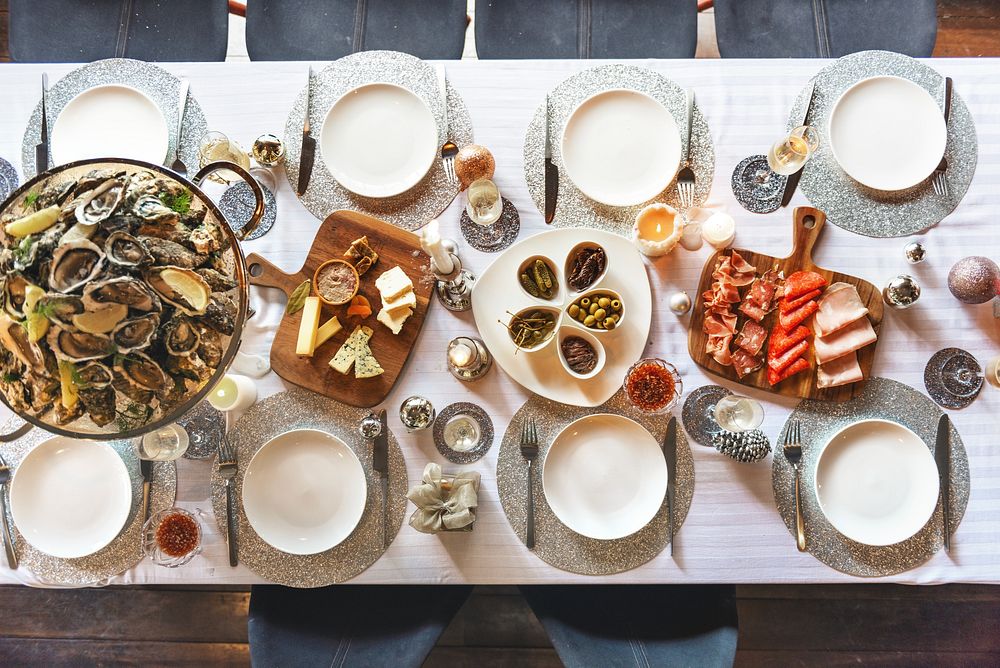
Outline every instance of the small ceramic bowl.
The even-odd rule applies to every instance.
[[[602,372],[606,362],[607,355],[604,347],[597,337],[578,324],[566,324],[559,329],[557,338],[559,359],[566,372],[571,376],[580,380],[587,380],[595,377]],[[585,373],[574,371],[568,364],[563,351],[563,342],[570,337],[576,337],[586,342],[594,349],[596,356],[596,363],[593,369]]]
[[[561,314],[558,309],[539,305],[523,309],[510,318],[511,322],[517,318],[526,318],[534,312],[541,311],[551,315],[554,320],[554,326],[549,336],[535,346],[527,347],[516,342],[512,333],[508,333],[510,340],[517,349],[526,353],[533,354],[538,352],[548,347],[555,339],[560,326]]]
[[[599,336],[608,334],[620,329],[625,321],[627,313],[626,305],[622,299],[620,294],[613,290],[601,288],[582,293],[572,301],[566,308],[566,316],[571,319],[574,323]],[[607,297],[613,300],[618,300],[621,304],[621,313],[618,322],[613,330],[603,329],[586,325],[584,320],[571,315],[572,306],[575,305],[589,311],[589,305],[586,307],[580,306],[580,302],[585,299],[595,300],[603,297]]]
[[[324,303],[330,305],[337,306],[345,304],[351,301],[357,294],[360,284],[360,278],[355,267],[345,260],[337,259],[332,259],[321,264],[314,273],[313,278],[313,291],[320,299]],[[352,293],[344,299],[340,300],[332,300],[323,295],[319,288],[319,279],[322,273],[327,269],[337,265],[342,265],[350,270],[350,274],[354,277],[354,285]]]
[[[571,249],[567,255],[564,265],[564,273],[567,291],[577,293],[581,293],[591,289],[601,281],[607,273],[610,265],[610,258],[608,253],[600,244],[589,241],[585,241],[577,244]],[[569,281],[577,254],[582,251],[589,249],[598,249],[605,250],[605,262],[603,270],[598,274],[592,282],[581,290],[577,290],[570,285]]]
[[[538,255],[533,255],[525,259],[519,266],[516,278],[519,286],[523,293],[533,299],[539,299],[545,301],[562,301],[562,287],[559,275],[552,260],[546,256]],[[548,268],[554,282],[551,295],[550,297],[532,295],[525,287],[523,282],[522,275],[527,275],[529,280],[534,286],[533,275],[533,268],[537,260],[542,260]]]

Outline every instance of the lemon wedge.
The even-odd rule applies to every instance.
[[[43,314],[35,312],[35,307],[38,301],[45,293],[43,289],[35,285],[28,285],[25,289],[25,297],[23,311],[26,315],[26,326],[29,339],[32,342],[36,342],[42,338],[47,332],[49,327],[49,321]]]
[[[73,324],[81,331],[93,334],[104,334],[109,332],[122,320],[126,317],[128,310],[127,305],[114,303],[104,308],[75,315],[72,319]]]
[[[204,281],[200,276],[176,269],[166,268],[161,271],[160,277],[169,287],[181,295],[187,303],[191,305],[193,310],[198,313],[203,313],[207,307],[210,299],[210,291]]]
[[[66,410],[71,409],[75,406],[79,399],[77,385],[72,381],[75,374],[75,365],[67,361],[59,361],[59,367],[61,394],[61,401],[62,405]]]
[[[46,230],[56,222],[60,214],[61,210],[59,206],[51,206],[33,213],[9,223],[5,227],[5,232],[9,235],[16,237],[25,237]]]

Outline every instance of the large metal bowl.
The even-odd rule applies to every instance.
[[[227,370],[238,348],[249,308],[249,284],[246,263],[239,242],[255,229],[264,212],[264,198],[259,184],[240,166],[226,162],[217,162],[205,166],[190,180],[161,166],[131,159],[103,158],[70,163],[53,168],[33,178],[8,197],[0,207],[0,218],[19,217],[29,210],[30,195],[65,182],[76,181],[93,170],[109,170],[131,174],[149,171],[155,178],[191,192],[191,209],[204,208],[204,220],[216,224],[224,236],[221,248],[214,252],[213,268],[220,269],[235,287],[217,292],[212,287],[212,295],[223,297],[233,322],[231,335],[214,333],[215,353],[204,358],[218,361],[217,365],[205,365],[196,379],[183,379],[167,374],[166,379],[175,378],[174,391],[158,393],[149,405],[152,410],[146,418],[121,412],[135,410],[134,401],[115,390],[115,419],[100,427],[85,413],[80,417],[60,423],[54,405],[61,400],[58,394],[48,411],[9,400],[11,396],[20,399],[15,381],[25,385],[23,378],[0,376],[0,400],[30,424],[56,434],[77,438],[97,440],[135,438],[174,422],[200,402]],[[235,172],[250,186],[256,199],[255,209],[249,223],[237,232],[231,227],[218,207],[199,187],[208,174],[221,170]],[[164,326],[160,323],[153,343],[146,352],[155,360],[157,354],[166,358],[165,346],[159,338],[163,336]],[[0,282],[5,282],[14,270],[9,258],[0,257]],[[34,262],[49,262],[57,247],[39,250]],[[10,357],[9,351],[0,350],[8,367],[19,360]],[[114,359],[116,365],[127,359],[115,347]],[[8,247],[6,231],[0,225],[0,240]],[[44,336],[36,345],[49,347]],[[67,292],[80,294],[85,286]],[[134,311],[130,308],[128,317],[133,317]],[[208,330],[200,325],[203,334]]]

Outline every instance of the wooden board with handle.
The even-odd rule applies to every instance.
[[[793,246],[791,254],[785,258],[777,258],[741,248],[724,249],[713,254],[705,264],[698,287],[688,337],[688,350],[692,360],[705,370],[737,383],[786,396],[837,402],[847,401],[860,394],[865,384],[865,380],[832,388],[818,388],[817,383],[816,363],[811,338],[806,356],[812,368],[793,376],[772,387],[767,380],[767,363],[760,369],[740,379],[732,366],[723,366],[705,351],[708,335],[703,331],[704,307],[701,295],[711,289],[713,271],[719,258],[735,250],[749,263],[755,266],[759,276],[769,269],[777,269],[785,277],[797,271],[814,271],[827,279],[828,285],[839,282],[847,283],[855,286],[862,301],[868,309],[868,317],[877,335],[880,331],[883,311],[881,292],[869,282],[853,276],[819,267],[813,262],[812,252],[826,220],[824,212],[811,207],[797,207],[793,214]],[[865,379],[870,377],[878,341],[857,351],[858,362]],[[770,333],[777,323],[779,312],[775,308],[761,323]],[[732,310],[739,315],[737,333],[747,318],[737,311],[735,303]],[[749,286],[740,290],[744,298]],[[804,323],[812,330],[812,319]]]
[[[336,315],[344,328],[316,350],[312,357],[300,357],[294,352],[303,310],[283,317],[273,340],[270,355],[271,368],[285,380],[350,405],[366,408],[380,404],[390,392],[402,371],[423,324],[429,305],[433,284],[425,278],[429,264],[429,257],[422,252],[416,235],[372,217],[354,211],[336,211],[320,225],[302,268],[293,274],[287,274],[257,254],[247,256],[251,285],[280,289],[288,296],[304,281],[311,280],[318,266],[329,259],[341,258],[353,240],[366,235],[372,248],[379,256],[378,262],[362,276],[358,294],[367,297],[374,313],[364,320],[346,315],[347,305],[335,306],[323,305],[320,325]],[[395,266],[401,267],[413,282],[417,305],[397,336],[375,319],[382,303],[374,282],[377,277]],[[368,344],[385,373],[372,378],[356,379],[353,370],[344,375],[331,368],[329,362],[358,323],[369,327],[375,332]]]

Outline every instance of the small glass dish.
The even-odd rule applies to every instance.
[[[158,512],[150,516],[143,527],[143,551],[155,564],[169,568],[174,568],[184,565],[202,551],[202,533],[201,524],[196,516],[181,508],[173,507]]]
[[[683,391],[683,384],[678,371],[673,365],[659,358],[646,358],[638,361],[630,367],[624,378],[623,388],[630,405],[647,414],[664,414],[676,406]]]

